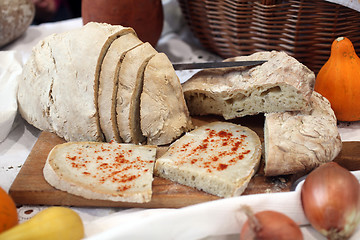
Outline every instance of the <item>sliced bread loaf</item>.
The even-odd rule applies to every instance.
[[[229,59],[226,61],[245,60],[268,60],[260,66],[250,67],[239,67],[224,69],[209,69],[200,71],[183,84],[184,95],[191,115],[205,115],[212,114],[221,115],[226,119],[231,119],[248,115],[253,115],[262,112],[280,112],[287,111],[304,110],[308,108],[315,80],[315,74],[305,66],[292,57],[283,52],[271,51],[273,52],[261,52],[255,53],[249,56],[245,56]]]
[[[109,141],[114,140],[118,142],[122,142],[118,130],[116,119],[116,98],[118,86],[119,72],[121,65],[121,63],[127,51],[128,51],[142,43],[134,33],[130,33],[125,35],[121,36],[112,43],[107,52],[104,58],[101,68],[99,83],[98,100],[98,106],[100,122],[101,129],[104,135],[106,141],[111,142]]]
[[[147,143],[150,144],[160,145],[169,144],[183,133],[193,129],[192,123],[184,98],[180,82],[170,61],[164,53],[158,53],[150,59],[144,71],[143,90],[141,94],[140,108],[141,126],[142,133],[147,139]]]
[[[30,123],[42,130],[48,130],[53,132],[69,141],[96,141],[103,140],[99,122],[97,105],[98,101],[98,83],[101,65],[108,48],[115,39],[122,35],[133,31],[133,29],[124,27],[98,23],[89,23],[81,28],[63,33],[50,35],[34,47],[33,52],[28,62],[24,68],[23,75],[19,82],[18,98],[20,114]]]
[[[156,54],[157,52],[150,44],[146,42],[134,48],[126,53],[121,66],[119,74],[119,78],[116,107],[117,123],[120,135],[123,141],[127,143],[131,142],[137,144],[143,142],[145,139],[141,132],[140,123],[140,97],[143,85],[143,76],[145,68],[150,58]]]
[[[172,144],[167,152],[161,157],[156,160],[154,173],[159,176],[181,184],[196,188],[217,196],[226,197],[241,195],[246,188],[250,180],[258,168],[261,156],[261,143],[257,134],[248,128],[231,123],[225,122],[214,122],[202,126],[186,134]]]
[[[89,142],[68,142],[54,147],[49,154],[43,169],[43,173],[46,180],[49,184],[58,189],[89,199],[95,199],[141,203],[150,201],[152,193],[153,169],[156,152],[156,147],[150,146],[140,146],[128,144]]]
[[[308,113],[296,112],[270,113],[265,115],[264,139],[265,143],[265,164],[264,171],[267,176],[290,174],[301,172],[307,172],[322,164],[333,160],[340,152],[342,145],[341,139],[337,127],[337,121],[333,111],[328,100],[318,93],[314,91],[311,98],[311,104],[312,110]]]

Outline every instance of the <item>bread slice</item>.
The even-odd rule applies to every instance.
[[[145,68],[150,58],[158,52],[147,42],[134,48],[126,53],[122,63],[119,75],[116,109],[117,119],[117,123],[120,135],[123,141],[127,143],[131,142],[137,144],[143,142],[145,139],[141,133],[140,122],[140,97],[143,86],[143,76]]]
[[[147,144],[163,145],[168,144],[185,132],[190,131],[193,127],[192,122],[186,105],[182,90],[181,84],[169,59],[164,53],[158,53],[150,59],[144,71],[143,90],[141,94],[140,108],[141,126],[142,133],[147,139]]]
[[[133,32],[128,34],[124,35],[113,41],[106,54],[102,63],[99,81],[98,102],[98,106],[100,122],[100,126],[103,133],[106,141],[111,142],[109,141],[114,140],[118,142],[122,142],[118,130],[116,119],[116,98],[118,85],[119,73],[122,61],[127,51],[141,44],[142,42]]]
[[[191,115],[205,115],[212,114],[221,115],[226,119],[231,119],[248,115],[253,115],[262,112],[279,112],[301,110],[309,109],[309,104],[315,80],[315,76],[313,72],[294,58],[289,56],[283,52],[272,51],[270,52],[261,52],[255,53],[249,56],[245,56],[229,59],[226,61],[245,60],[267,60],[267,62],[261,65],[253,67],[242,67],[223,69],[209,69],[200,71],[183,84],[184,95]]]
[[[328,100],[318,93],[314,91],[311,98],[311,103],[312,109],[310,113],[295,112],[271,113],[265,115],[264,139],[265,143],[265,164],[264,171],[267,176],[281,175],[299,173],[305,173],[324,163],[331,161],[338,155],[342,148],[342,144],[339,132],[337,126],[337,120]]]
[[[97,105],[98,101],[98,84],[101,64],[108,48],[115,39],[124,34],[134,32],[133,29],[119,26],[97,23],[89,23],[81,28],[63,33],[50,35],[34,47],[33,52],[23,72],[23,76],[19,83],[18,99],[20,112],[27,121],[42,130],[49,130],[69,141],[101,141],[103,138],[99,122]]]
[[[250,180],[258,168],[261,156],[261,143],[257,134],[248,128],[227,122],[214,122],[202,126],[188,133],[173,143],[165,154],[155,161],[155,175],[171,180],[175,182],[202,190],[208,193],[222,197],[229,197],[241,195],[246,188]]]
[[[128,144],[89,142],[69,142],[55,146],[50,152],[43,169],[44,177],[49,184],[58,189],[79,196],[89,199],[94,199],[143,203],[151,200],[154,162],[156,154],[156,147],[152,146],[140,146]]]

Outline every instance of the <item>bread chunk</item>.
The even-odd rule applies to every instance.
[[[145,141],[145,137],[142,135],[140,125],[140,97],[143,86],[143,78],[145,67],[152,56],[154,56],[157,52],[150,44],[146,42],[134,48],[126,53],[121,66],[119,74],[119,82],[118,87],[116,109],[117,119],[117,123],[120,135],[123,141],[127,143],[131,142],[137,144]]]
[[[152,146],[140,146],[128,144],[89,142],[69,142],[55,146],[50,152],[43,169],[44,177],[49,184],[58,189],[79,196],[89,199],[94,199],[142,203],[151,201],[152,191],[153,169],[156,153],[156,147]]]
[[[52,59],[51,52],[52,50],[46,39],[38,43],[33,49],[29,58],[23,67],[22,75],[19,79],[17,98],[19,112],[24,119],[29,123],[41,130],[52,132],[54,131],[50,121],[48,120],[50,107],[52,107],[51,95],[51,91],[53,84],[52,69],[55,69],[55,63]],[[94,134],[97,135],[97,131],[96,128]]]
[[[167,152],[161,157],[156,160],[155,167],[155,174],[161,177],[171,180],[175,182],[202,190],[208,193],[222,197],[229,197],[241,195],[246,188],[250,180],[258,168],[261,156],[261,143],[257,134],[248,128],[227,122],[214,122],[202,126],[186,134],[172,144]]]
[[[311,105],[312,109],[310,113],[296,112],[270,113],[265,115],[264,139],[265,143],[265,164],[264,173],[268,176],[292,174],[302,172],[307,172],[322,164],[333,160],[338,155],[341,150],[342,146],[340,135],[337,128],[337,120],[328,100],[320,94],[314,91],[311,98]]]
[[[36,10],[34,5],[32,1],[26,0],[2,0],[0,3],[1,14],[0,17],[0,48],[10,43],[19,37],[24,33],[25,33],[28,28],[31,24],[35,16],[35,12]]]
[[[164,53],[158,53],[150,59],[145,69],[144,73],[143,90],[141,94],[140,108],[141,126],[142,133],[147,139],[147,144],[163,145],[170,143],[182,134],[192,129],[193,127],[185,101],[182,90],[181,84],[169,59]]]
[[[68,141],[103,141],[103,136],[100,127],[97,105],[98,103],[98,89],[100,70],[103,59],[109,47],[114,40],[120,36],[134,31],[133,29],[124,27],[98,23],[88,23],[83,27],[75,30],[49,36],[35,46],[29,60],[24,68],[23,75],[19,81],[18,100],[20,113],[29,123],[42,130],[47,130],[53,132]]]
[[[118,86],[119,72],[122,62],[126,52],[141,44],[142,42],[134,33],[130,33],[125,35],[121,36],[112,43],[107,52],[104,58],[101,68],[99,83],[98,100],[98,106],[100,122],[101,129],[107,142],[114,140],[118,142],[123,142],[118,131],[117,123],[116,118],[116,98]]]
[[[243,56],[230,59],[226,61],[247,60],[267,60],[267,62],[255,67],[239,67],[224,69],[208,69],[200,71],[183,84],[183,88],[185,99],[191,115],[206,115],[211,114],[220,115],[227,119],[232,119],[248,115],[254,115],[260,113],[305,110],[309,108],[310,98],[313,90],[315,79],[314,73],[305,66],[292,57],[283,52],[272,51],[270,52],[261,52],[255,53],[249,56]]]

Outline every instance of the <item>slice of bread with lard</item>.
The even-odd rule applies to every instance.
[[[261,142],[259,136],[249,128],[228,122],[214,122],[202,126],[188,133],[173,143],[165,154],[156,160],[154,173],[156,175],[187,186],[193,187],[206,192],[221,197],[229,197],[241,195],[246,188],[250,180],[257,170],[260,162],[261,154]]]
[[[54,147],[49,154],[43,169],[44,177],[49,184],[58,189],[79,196],[89,199],[91,199],[142,203],[151,201],[152,192],[153,170],[156,154],[156,146],[141,146],[130,144],[107,143],[93,142],[68,142]]]

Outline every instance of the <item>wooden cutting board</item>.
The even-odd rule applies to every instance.
[[[61,191],[54,188],[47,183],[43,177],[42,170],[48,154],[55,145],[66,142],[51,132],[42,132],[12,185],[9,191],[11,196],[17,205],[56,205],[86,207],[121,207],[128,208],[132,207],[149,208],[178,208],[195,204],[219,199],[220,198],[192,188],[178,184],[162,178],[155,177],[153,183],[153,193],[152,200],[148,203],[139,204],[139,203],[116,202],[100,200],[90,200]],[[290,191],[291,186],[301,175],[294,175],[271,177],[265,177],[263,174],[263,167],[261,166],[258,172],[251,181],[243,194],[252,194]],[[350,170],[360,170],[360,142],[344,142],[342,151],[336,159],[337,162]],[[246,126],[254,130],[263,140],[263,131],[264,117],[259,115],[238,119],[233,122]],[[206,123],[218,120],[223,121],[223,119],[215,117],[199,117],[193,119],[194,125],[200,126]],[[166,151],[167,147],[158,147],[158,156],[160,156]]]

